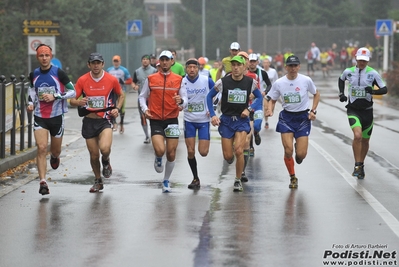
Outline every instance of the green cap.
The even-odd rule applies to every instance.
[[[241,64],[245,64],[245,59],[243,57],[239,56],[235,56],[229,61],[231,62],[235,61],[241,63]]]

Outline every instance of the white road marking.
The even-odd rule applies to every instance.
[[[363,198],[378,214],[386,223],[391,230],[399,237],[399,221],[369,192],[360,184],[358,183],[357,178],[354,177],[344,169],[342,165],[341,165],[329,154],[321,147],[317,143],[312,140],[309,140],[309,143],[328,161],[341,176],[345,179],[347,183],[353,187]]]

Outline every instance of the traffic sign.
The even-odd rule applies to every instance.
[[[126,33],[127,31],[127,36],[141,36],[142,34],[142,20],[130,20],[132,21],[127,21],[127,26]]]
[[[60,34],[60,24],[58,20],[24,20],[22,24],[23,31],[23,35],[27,35],[46,36],[55,36],[55,35],[59,36]]]
[[[45,44],[51,47],[52,49],[52,54],[55,55],[56,53],[56,45],[55,47],[56,41],[56,37],[54,36],[28,36],[28,55],[36,55],[36,48],[41,44]]]
[[[393,33],[393,25],[392,20],[384,19],[386,20],[376,20],[376,35],[379,36],[391,36]]]

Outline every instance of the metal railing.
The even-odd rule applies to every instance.
[[[19,76],[20,81],[18,82],[14,74],[10,76],[10,82],[7,82],[5,76],[1,74],[0,79],[0,161],[10,155],[16,155],[17,148],[19,145],[19,151],[25,151],[25,140],[27,136],[27,149],[32,147],[33,126],[32,123],[32,113],[26,113],[26,101],[29,83],[25,82],[25,76],[23,75]],[[19,135],[19,142],[16,140]]]

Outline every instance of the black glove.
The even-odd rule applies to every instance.
[[[373,88],[369,86],[365,87],[366,94],[367,93],[372,94]]]
[[[341,102],[347,102],[348,99],[347,98],[344,94],[345,93],[341,93],[339,96],[340,103]]]

